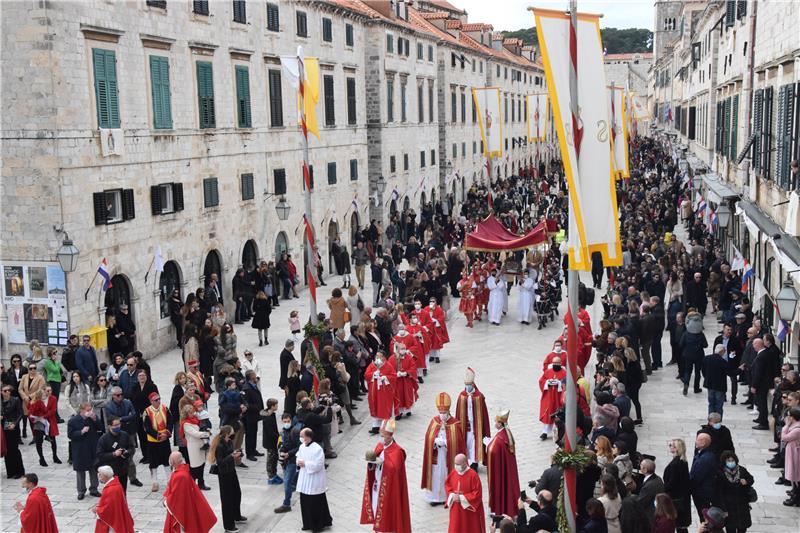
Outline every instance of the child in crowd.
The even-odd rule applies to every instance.
[[[266,467],[269,485],[279,485],[283,483],[283,479],[277,475],[278,449],[279,434],[276,413],[278,406],[278,400],[274,398],[269,398],[266,403],[266,409],[261,412],[263,428],[262,435],[262,445],[267,453]]]
[[[199,427],[200,431],[211,431],[212,425],[210,418],[210,415],[206,407],[201,400],[196,400],[193,404],[196,413],[195,415],[199,421]],[[210,439],[204,439],[204,445],[200,448],[203,450],[209,450],[209,443]]]
[[[291,310],[288,320],[290,328],[292,334],[296,337],[300,334],[301,328],[299,316],[299,312],[296,310]]]

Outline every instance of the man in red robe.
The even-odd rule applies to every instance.
[[[440,362],[441,351],[446,343],[450,342],[449,336],[447,328],[444,310],[439,306],[435,297],[431,297],[427,308],[423,309],[420,313],[421,321],[424,320],[424,324],[432,330],[433,334],[433,343],[431,347],[431,353],[436,363]]]
[[[421,362],[418,366],[418,368],[422,367],[423,373],[422,371],[423,376],[427,376],[427,360],[430,349],[430,337],[415,315],[411,317],[408,324],[406,324],[405,329],[409,334],[413,336],[419,347],[416,355],[420,358]]]
[[[390,352],[394,354],[394,345],[397,343],[403,343],[410,354],[414,359],[415,366],[417,370],[418,383],[424,383],[423,376],[427,374],[427,370],[426,361],[422,346],[417,338],[407,330],[406,325],[402,323],[398,325],[398,332],[392,338],[390,345]]]
[[[465,268],[462,277],[458,283],[457,287],[460,293],[459,311],[463,313],[467,322],[466,327],[472,328],[477,305],[476,292],[478,289],[478,284]]]
[[[58,533],[58,528],[50,500],[45,487],[38,487],[38,476],[33,473],[26,473],[22,479],[22,487],[28,494],[26,501],[24,505],[20,502],[15,502],[14,507],[15,511],[18,512],[21,525],[20,533]]]
[[[562,337],[560,337],[554,341],[553,345],[553,349],[545,358],[543,362],[543,371],[547,370],[547,369],[552,363],[555,358],[559,358],[564,357],[563,348],[564,341]]]
[[[445,507],[450,507],[450,517],[448,533],[485,533],[485,522],[482,497],[482,488],[480,478],[476,472],[468,466],[468,460],[465,455],[460,454],[455,457],[455,468],[448,476],[445,483],[445,489],[448,495]]]
[[[385,422],[380,430],[383,441],[377,445],[373,451],[367,453],[368,468],[363,492],[360,524],[373,524],[373,531],[380,532],[411,533],[410,508],[405,464],[406,452],[394,441],[395,421],[391,419]]]
[[[578,322],[578,336],[579,340],[578,347],[579,350],[577,363],[582,373],[591,356],[593,336],[591,325],[591,320],[588,311],[583,307],[579,307],[577,314]],[[567,317],[565,314],[564,321],[565,327],[567,323]],[[566,339],[566,333],[562,336]]]
[[[545,441],[552,432],[554,428],[553,420],[551,415],[558,411],[563,404],[564,382],[566,375],[566,371],[561,365],[561,357],[555,357],[550,365],[543,373],[539,381],[539,385],[541,393],[540,406],[540,421],[544,424],[540,438]]]
[[[395,387],[395,395],[394,410],[397,414],[396,418],[399,419],[404,415],[411,416],[411,410],[418,397],[418,392],[419,385],[416,378],[416,366],[412,355],[407,350],[404,344],[400,343],[394,343],[394,354],[389,359],[388,364],[396,369],[397,380]]]
[[[395,389],[397,377],[394,367],[386,361],[386,355],[382,352],[378,352],[373,361],[365,370],[365,380],[368,384],[368,402],[372,423],[371,434],[378,434],[382,422],[394,416]]]
[[[489,418],[484,395],[478,389],[474,382],[475,374],[473,369],[468,367],[464,378],[465,389],[461,391],[457,399],[455,418],[458,420],[465,435],[466,454],[473,469],[477,472],[478,463],[484,463],[485,449],[483,442],[484,438],[490,436]]]
[[[515,451],[515,442],[513,436],[507,426],[509,411],[505,410],[495,417],[495,425],[496,431],[494,437],[485,439],[487,446],[486,454],[487,458],[487,472],[489,496],[489,510],[496,515],[506,514],[513,517],[517,511],[517,503],[520,496],[520,488]]]
[[[425,492],[425,498],[432,506],[441,505],[446,501],[445,482],[447,476],[454,466],[454,460],[456,455],[465,453],[466,446],[463,432],[459,421],[450,415],[451,398],[447,393],[441,392],[436,397],[436,407],[439,414],[433,417],[429,424],[425,434],[423,453],[423,467],[421,483],[421,487]]]
[[[104,486],[99,502],[95,505],[93,510],[97,517],[95,528],[95,533],[130,533],[134,533],[134,522],[128,507],[124,491],[121,484],[110,466],[105,465],[98,468],[98,479]]]
[[[217,521],[217,517],[200,489],[190,474],[189,465],[184,463],[184,459],[180,452],[173,452],[169,458],[169,463],[173,471],[164,494],[163,503],[167,511],[163,533],[208,533]]]

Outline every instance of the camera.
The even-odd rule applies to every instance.
[[[503,515],[495,515],[494,513],[490,513],[490,517],[495,528],[499,527],[500,524],[503,519]]]

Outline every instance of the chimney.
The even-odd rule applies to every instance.
[[[501,51],[503,48],[503,38],[502,33],[498,32],[491,33],[491,46],[494,50]]]

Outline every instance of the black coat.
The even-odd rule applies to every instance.
[[[270,315],[272,310],[269,299],[263,299],[255,298],[252,305],[254,314],[251,325],[255,329],[268,329],[270,326]]]
[[[295,359],[292,353],[284,348],[279,355],[280,371],[278,387],[282,389],[286,386],[287,382],[287,375],[288,367],[291,361],[295,360]]]
[[[277,421],[277,417],[274,412],[272,415],[262,416],[262,445],[265,449],[277,451],[277,447],[279,436]]]
[[[722,425],[718,430],[709,425],[703,425],[700,430],[697,431],[697,434],[704,433],[708,434],[711,438],[711,443],[710,448],[718,461],[723,451],[727,451],[736,452],[730,431],[726,426]]]
[[[672,499],[677,510],[676,527],[687,527],[692,523],[692,518],[690,501],[690,491],[689,468],[687,462],[682,460],[675,456],[666,467],[663,474],[664,490]]]
[[[703,333],[692,333],[685,331],[679,342],[683,358],[688,361],[700,361],[704,355],[704,350],[708,345],[707,341]]]
[[[703,385],[704,388],[716,391],[727,392],[728,372],[728,365],[724,358],[715,354],[704,356],[702,367],[702,374],[704,378]]]
[[[735,483],[729,482],[722,469],[716,477],[715,489],[712,504],[728,512],[725,525],[729,529],[746,529],[752,526],[750,507],[748,496],[748,487],[752,486],[754,481],[753,476],[743,467],[739,465],[740,480],[744,479],[748,485],[743,485],[739,482]]]
[[[97,442],[96,455],[96,466],[108,465],[112,467],[115,475],[127,474],[128,468],[128,456],[134,452],[134,447],[129,434],[124,431],[121,431],[115,435],[109,432],[104,433]],[[127,452],[121,456],[115,456],[114,452],[121,448]]]
[[[728,375],[736,376],[738,373],[738,368],[741,364],[743,352],[743,346],[738,338],[733,336],[728,340],[727,349],[728,353],[727,364],[728,364],[727,371]],[[723,344],[723,338],[721,334],[714,339],[712,350],[715,350],[717,346]]]
[[[260,417],[260,411],[264,409],[264,404],[262,394],[256,385],[248,382],[244,385],[243,390],[244,398],[247,408],[245,415],[248,422],[257,422]]]
[[[78,414],[71,417],[68,422],[67,426],[73,462],[72,464],[74,471],[85,471],[95,469],[95,460],[97,452],[97,444],[99,435],[103,430],[99,417],[95,420],[89,418],[85,418]],[[84,427],[90,428],[86,433],[82,433]]]
[[[303,426],[303,428],[310,428],[313,432],[313,441],[321,444],[323,440],[323,435],[322,426],[332,421],[332,410],[319,407],[312,410],[299,409],[296,414],[297,419]]]

